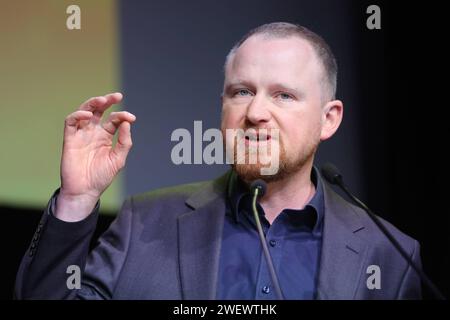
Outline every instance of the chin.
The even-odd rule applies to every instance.
[[[288,176],[288,173],[282,170],[281,165],[277,173],[270,175],[263,175],[261,169],[267,168],[267,165],[259,164],[233,164],[232,167],[233,169],[242,180],[249,183],[255,180],[260,179],[266,182],[272,182],[281,180]]]

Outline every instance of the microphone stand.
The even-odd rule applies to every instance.
[[[253,195],[252,206],[254,218],[256,223],[260,240],[268,267],[272,282],[277,296],[280,301],[284,299],[280,286],[279,281],[274,268],[272,259],[269,251],[267,245],[264,233],[263,232],[256,205],[257,197],[258,199],[259,192],[262,188],[261,186],[257,186],[254,188]]]

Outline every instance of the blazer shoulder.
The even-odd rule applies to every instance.
[[[227,173],[213,180],[200,181],[196,182],[157,189],[134,195],[125,200],[124,206],[130,207],[133,212],[149,211],[156,210],[163,210],[166,212],[179,212],[182,208],[184,213],[188,208],[192,209],[211,199],[223,194],[223,192],[226,187],[228,179],[228,173]]]
[[[327,188],[328,200],[334,210],[341,211],[336,213],[339,219],[344,223],[352,226],[353,231],[357,231],[358,235],[362,237],[367,241],[375,245],[385,247],[393,247],[389,240],[387,238],[364,210],[344,198],[338,194],[328,186]],[[385,227],[402,246],[406,251],[412,253],[415,249],[418,243],[415,239],[405,233],[388,221],[377,215],[376,216]]]
[[[208,187],[211,183],[211,181],[201,181],[162,188],[161,188],[137,194],[130,197],[125,201],[131,202],[134,208],[146,207],[150,207],[155,205],[166,204],[164,205],[173,204],[182,204],[193,195],[202,190]]]
[[[372,220],[369,216],[364,210],[353,204],[349,203],[351,207],[361,218],[366,229],[366,233],[368,240],[374,244],[391,247],[390,248],[394,249],[392,245],[389,240]],[[416,249],[417,244],[418,246],[418,241],[404,232],[387,220],[375,214],[375,215],[382,224],[384,226],[406,251],[412,254]]]

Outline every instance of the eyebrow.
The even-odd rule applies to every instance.
[[[298,96],[304,96],[304,91],[297,87],[292,87],[284,84],[282,83],[274,83],[269,86],[269,89],[274,90],[274,89],[277,90],[285,91],[293,93]]]
[[[230,88],[240,86],[250,87],[254,87],[254,86],[250,84],[250,82],[242,80],[238,80],[238,81],[231,82],[226,85],[225,87],[225,91],[226,91]]]

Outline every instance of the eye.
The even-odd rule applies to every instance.
[[[286,101],[295,99],[290,95],[290,94],[282,92],[283,93],[279,93],[278,96],[280,99]]]
[[[235,91],[234,95],[237,96],[246,96],[251,95],[250,91],[246,89],[240,89],[236,91]]]

